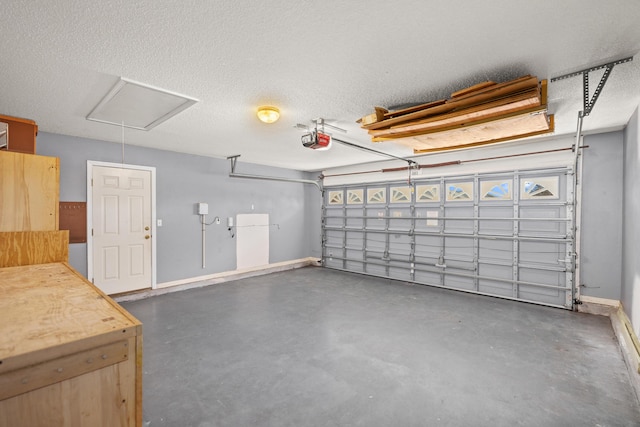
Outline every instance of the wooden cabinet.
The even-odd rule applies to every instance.
[[[142,396],[142,328],[141,323],[65,263],[45,264],[0,268],[0,427],[28,426],[33,427],[82,426],[103,427],[142,426],[141,400]]]
[[[59,218],[59,158],[1,151],[0,156],[0,231],[31,231],[58,230]]]
[[[36,140],[38,129],[36,122],[32,120],[8,116],[0,115],[0,122],[7,123],[8,125],[8,151],[18,152],[31,154],[35,154],[36,150]]]
[[[59,231],[59,160],[55,158],[0,150],[0,427],[81,427],[129,427],[142,425],[142,324],[68,265],[69,231]]]

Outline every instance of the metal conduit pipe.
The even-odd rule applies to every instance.
[[[312,180],[281,177],[268,176],[248,174],[240,174],[235,172],[235,168],[237,160],[241,155],[231,156],[226,158],[231,161],[231,171],[228,176],[234,178],[252,179],[259,180],[265,180],[285,182],[299,183],[315,185],[322,193],[323,189],[320,182]]]
[[[491,157],[467,160],[458,160],[432,164],[419,164],[413,161],[412,166],[406,167],[388,168],[376,170],[354,172],[337,174],[325,175],[322,176],[323,178],[365,174],[374,173],[381,173],[405,171],[412,169],[417,169],[434,168],[455,165],[459,165],[467,163],[486,161],[533,155],[541,154],[545,154],[564,151],[573,150],[574,146],[570,148],[563,148],[531,152]],[[588,148],[588,146],[581,146],[578,148]],[[408,161],[407,159],[399,158],[397,159]]]
[[[312,180],[291,178],[277,177],[245,174],[229,173],[228,177],[237,178],[251,179],[262,180],[266,180],[277,181],[298,183],[309,184],[315,185],[321,192],[322,188],[319,182]]]

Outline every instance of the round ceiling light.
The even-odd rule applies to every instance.
[[[278,108],[271,106],[263,106],[258,108],[257,115],[260,120],[265,123],[273,123],[278,120],[280,116],[280,112]]]

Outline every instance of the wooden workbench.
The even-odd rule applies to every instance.
[[[140,426],[142,422],[142,324],[64,262],[53,263],[0,268],[0,427],[36,426],[88,426],[97,427]]]

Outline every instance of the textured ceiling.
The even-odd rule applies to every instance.
[[[640,50],[640,2],[635,0],[560,0],[494,0],[487,2],[454,0],[342,1],[182,1],[67,0],[53,1],[4,2],[0,14],[0,51],[2,67],[0,82],[0,113],[36,120],[42,131],[120,142],[123,134],[120,127],[87,121],[85,117],[120,76],[200,99],[197,104],[150,131],[125,130],[125,143],[216,157],[240,154],[242,161],[302,170],[316,170],[383,159],[379,156],[337,144],[329,151],[317,152],[301,146],[301,132],[292,126],[321,117],[349,131],[340,137],[348,141],[403,156],[411,155],[411,149],[393,143],[373,144],[355,122],[378,106],[389,107],[447,97],[451,92],[485,80],[505,81],[528,73],[545,79],[635,54]],[[623,127],[640,101],[640,57],[631,62],[616,66],[593,111],[583,124],[585,133]],[[575,133],[578,110],[582,110],[582,84],[580,76],[549,85],[549,110],[556,115],[556,135]],[[274,104],[282,110],[281,120],[268,126],[258,121],[254,113],[261,104]],[[592,73],[593,89],[601,73]]]

